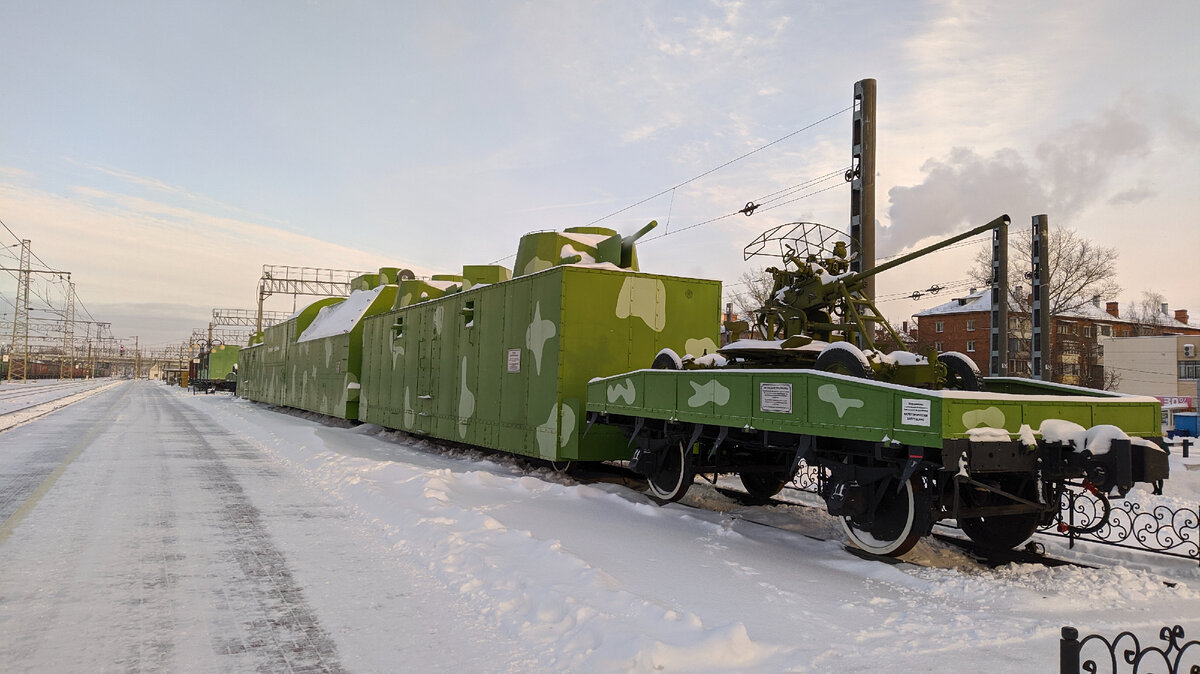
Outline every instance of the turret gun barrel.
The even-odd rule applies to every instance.
[[[975,228],[876,266],[871,269],[842,278],[846,284],[850,285],[918,258],[946,247],[963,240],[1001,226],[1007,227],[1011,223],[1010,217],[1006,214],[1000,216],[986,224]]]

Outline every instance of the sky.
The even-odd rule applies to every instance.
[[[1200,23],[1200,5],[1190,2],[924,3],[646,2],[6,3],[0,7],[0,216],[0,266],[13,267],[18,236],[51,269],[69,271],[86,314],[112,324],[112,334],[154,346],[177,344],[208,323],[213,308],[253,309],[263,264],[361,270],[400,265],[422,274],[459,272],[464,264],[507,263],[524,232],[594,224],[630,233],[654,218],[661,224],[638,248],[642,270],[735,283],[761,261],[743,261],[743,247],[767,228],[801,219],[847,229],[850,191],[838,176],[850,165],[852,85],[864,77],[878,80],[877,255],[889,256],[1010,214],[1014,229],[1027,228],[1034,213],[1117,251],[1118,301],[1126,308],[1148,290],[1200,316],[1200,286],[1187,271],[1200,242],[1194,221],[1200,209],[1200,51],[1193,36]],[[961,292],[979,244],[947,250],[878,277],[880,299],[941,285],[943,293],[880,303],[895,323]],[[711,221],[786,188],[834,175],[756,212]],[[0,273],[0,320],[11,321],[16,279]],[[52,275],[40,275],[48,305],[63,294]],[[273,296],[266,308],[290,311],[294,299]],[[777,140],[770,146],[705,176],[708,171]]]

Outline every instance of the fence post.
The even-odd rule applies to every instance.
[[[1189,458],[1189,449],[1192,441],[1191,438],[1184,438],[1182,444],[1182,458]]]
[[[1078,641],[1079,633],[1076,628],[1064,625],[1061,629],[1060,650],[1060,674],[1078,674],[1079,668],[1080,641]]]

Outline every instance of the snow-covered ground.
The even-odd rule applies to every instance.
[[[103,379],[86,379],[66,380],[48,379],[21,381],[0,381],[0,430],[6,429],[70,404],[76,400],[87,397],[88,392],[107,386],[115,385],[117,380]]]
[[[508,457],[447,450],[372,426],[341,427],[279,412],[225,395],[197,396],[156,383],[130,381],[0,434],[0,661],[3,671],[183,670],[188,671],[838,671],[1054,671],[1061,625],[1112,635],[1129,628],[1153,640],[1162,626],[1182,623],[1190,638],[1200,633],[1200,575],[1194,561],[1156,558],[1094,545],[1054,551],[1086,557],[1100,568],[1011,565],[990,570],[943,543],[923,542],[898,565],[865,560],[845,552],[839,526],[820,509],[801,506],[739,507],[711,489],[698,488],[685,505],[659,507],[623,484],[584,484]],[[1176,464],[1167,494],[1194,504],[1200,495],[1199,475]]]

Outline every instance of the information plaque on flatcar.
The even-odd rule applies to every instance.
[[[783,413],[792,413],[792,387],[790,383],[770,383],[762,382],[760,386],[760,410],[764,412]]]

